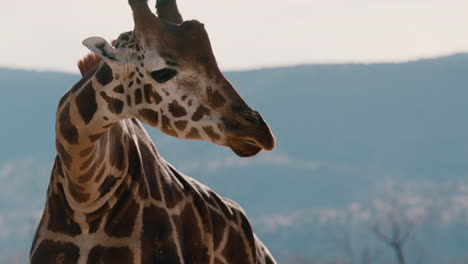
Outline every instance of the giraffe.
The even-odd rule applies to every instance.
[[[197,21],[183,21],[175,0],[156,0],[157,15],[153,13],[145,0],[129,0],[134,20],[134,30],[120,35],[112,45],[100,37],[87,38],[82,43],[93,52],[78,64],[83,76],[61,99],[56,112],[56,145],[57,155],[53,166],[48,189],[45,209],[34,238],[30,254],[30,263],[75,263],[79,264],[108,263],[134,264],[138,263],[179,264],[199,263],[222,264],[232,263],[261,264],[276,263],[269,251],[254,233],[246,215],[238,204],[220,196],[204,185],[178,171],[161,157],[141,123],[145,123],[173,137],[208,141],[218,145],[231,148],[239,157],[253,156],[262,150],[272,150],[276,142],[268,126],[259,113],[249,107],[219,70],[204,25]]]

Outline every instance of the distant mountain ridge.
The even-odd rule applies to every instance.
[[[183,172],[203,182],[218,192],[239,202],[252,219],[260,235],[280,259],[284,260],[293,255],[324,259],[338,252],[333,240],[342,235],[348,221],[339,221],[340,215],[351,216],[350,210],[357,210],[362,217],[368,209],[373,216],[375,201],[388,201],[387,197],[405,197],[404,203],[412,213],[418,210],[426,215],[409,248],[418,248],[417,242],[433,254],[425,263],[441,263],[442,259],[461,259],[468,250],[468,192],[468,104],[468,54],[457,54],[450,56],[403,63],[305,65],[225,73],[245,100],[263,115],[278,139],[277,150],[249,159],[238,159],[230,150],[204,142],[180,140],[168,137],[153,129],[147,129],[161,154]],[[50,169],[55,154],[54,139],[55,110],[60,98],[80,77],[75,74],[16,70],[0,68],[0,114],[2,121],[0,133],[0,259],[17,251],[27,254],[32,230],[43,207]],[[356,239],[356,246],[363,246],[370,237]],[[360,230],[365,230],[366,221],[362,220]],[[426,219],[440,219],[434,224]],[[448,224],[444,226],[441,219],[446,219]],[[329,221],[319,223],[325,216]],[[410,258],[416,259],[415,250]],[[428,235],[429,230],[433,230],[433,236]]]

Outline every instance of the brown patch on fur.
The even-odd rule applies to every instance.
[[[213,140],[219,140],[220,138],[220,136],[216,133],[214,131],[213,127],[209,126],[204,126],[202,127],[206,134]]]
[[[212,210],[210,210],[209,209],[211,218],[213,225],[213,241],[215,245],[220,245],[224,234],[224,230],[226,226],[226,221],[223,217],[223,216]]]
[[[197,128],[192,127],[190,131],[186,136],[187,139],[200,139],[201,137],[199,133]]]
[[[116,190],[116,197],[119,197],[118,201],[110,211],[106,220],[105,226],[104,230],[106,234],[112,237],[127,237],[131,235],[134,225],[136,221],[136,217],[140,208],[138,203],[132,198],[133,194],[130,188],[125,184],[121,184],[119,188],[121,190]],[[106,193],[109,190],[102,189],[102,194]],[[113,185],[116,183],[110,182],[108,183]],[[115,262],[109,262],[112,263],[120,263],[117,261]],[[95,261],[90,263],[96,263]]]
[[[209,115],[210,111],[210,110],[202,105],[200,105],[197,109],[195,113],[193,114],[192,119],[194,121],[198,121],[202,119],[204,115]]]
[[[93,53],[89,53],[82,59],[78,61],[78,67],[82,76],[83,76],[97,64],[101,61],[102,61],[102,59]]]
[[[72,160],[72,158],[68,152],[65,149],[61,143],[57,140],[56,143],[57,152],[58,152],[60,159],[63,163],[67,169],[70,169]]]
[[[181,131],[185,130],[186,126],[187,128],[188,121],[184,120],[180,120],[182,121],[175,121],[174,123],[177,128]]]
[[[78,136],[78,130],[71,121],[69,111],[70,113],[70,104],[68,104],[62,109],[62,113],[60,113],[58,120],[59,124],[59,128],[61,133],[63,137],[67,142],[67,143],[71,145],[74,144],[78,144],[79,139]]]
[[[105,194],[109,192],[115,185],[118,181],[119,179],[112,175],[107,175],[107,176],[104,181],[98,189],[101,194]]]
[[[81,151],[80,153],[80,157],[83,157],[81,158],[89,156],[94,150],[96,148],[93,146],[90,147]]]
[[[162,131],[171,136],[176,137],[177,137],[177,133],[173,128],[168,117],[164,115],[162,117]]]
[[[113,78],[113,72],[110,66],[106,63],[104,63],[95,75],[95,79],[103,86],[105,86],[112,82]]]
[[[158,113],[150,109],[141,109],[139,112],[140,115],[145,122],[154,127],[156,127],[158,124],[159,119],[158,117]]]
[[[94,158],[96,154],[96,152],[93,152],[92,154],[88,156],[87,160],[83,162],[80,168],[81,171],[83,171],[87,168],[89,168],[89,167],[94,160]]]
[[[89,136],[89,138],[91,142],[95,142],[101,137],[102,133],[94,135],[92,135]]]
[[[179,104],[176,100],[173,100],[169,105],[169,112],[175,117],[181,117],[187,115],[187,112],[184,107]]]
[[[124,94],[125,92],[123,85],[119,84],[121,85],[116,86],[113,90],[115,93]]]
[[[157,178],[161,177],[161,168],[155,163],[153,158],[156,152],[146,143],[140,140],[139,139],[138,144],[140,149],[141,157],[141,161],[147,184],[141,184],[145,188],[149,188],[149,193],[154,200],[158,201],[162,201],[162,193],[158,190],[160,190],[160,184]]]
[[[137,89],[134,91],[135,105],[138,105],[142,103],[142,93],[141,89]]]
[[[102,166],[100,171],[98,173],[94,179],[95,184],[96,183],[100,182],[100,181],[104,175],[105,169],[107,167],[103,166]]]
[[[98,230],[103,216],[109,211],[109,207],[108,203],[105,203],[101,208],[96,211],[86,215],[86,221],[88,222],[89,226],[89,230],[90,234],[96,233]]]
[[[170,216],[166,210],[152,205],[145,208],[143,212],[143,221],[142,250],[142,263],[180,263],[177,252],[177,248],[173,234],[174,230],[171,224]],[[192,263],[201,263],[199,262],[189,262]]]
[[[57,193],[51,193],[48,200],[48,204],[47,209],[51,218],[49,219],[48,226],[48,230],[72,236],[75,236],[81,234],[81,229],[80,225],[75,222],[72,217],[73,215],[73,211],[67,202],[64,191],[63,187],[60,183],[57,187]]]
[[[87,264],[96,263],[100,263],[104,264],[109,263],[133,263],[133,253],[129,248],[125,247],[110,247],[96,246],[90,251]]]
[[[146,84],[144,87],[144,93],[145,99],[149,104],[153,104],[154,103],[158,104],[163,100],[161,96],[156,92],[151,84]]]
[[[124,102],[118,99],[109,96],[104,92],[102,92],[100,93],[101,97],[109,104],[107,106],[110,111],[115,114],[121,114],[123,109],[124,103]]]
[[[69,184],[68,188],[71,195],[74,199],[76,201],[80,203],[83,202],[87,201],[90,197],[90,195],[89,193],[85,193],[85,191],[81,186],[77,185],[70,181]]]
[[[89,169],[88,171],[79,176],[78,181],[81,183],[85,183],[91,180],[93,176],[94,176],[96,171],[97,163],[94,163]]]
[[[79,113],[85,123],[85,124],[89,124],[97,110],[96,94],[92,84],[92,82],[89,82],[81,91],[77,96],[75,100],[78,110]]]
[[[75,245],[71,243],[56,242],[51,240],[43,240],[31,257],[31,264],[44,263],[69,263],[71,264],[78,263],[79,255],[79,248]]]
[[[226,100],[222,94],[218,91],[217,90],[213,91],[210,86],[207,89],[207,93],[210,106],[215,109],[223,106],[226,102]]]
[[[200,216],[198,212],[201,212],[191,204],[187,204],[182,210],[180,214],[181,224],[183,232],[184,239],[181,241],[181,245],[184,250],[184,255],[185,263],[209,263],[208,251],[207,246],[197,241],[202,241],[203,235],[201,230],[198,225],[195,225],[192,223],[193,219],[197,219],[196,215]],[[249,263],[245,261],[249,258],[239,258],[235,261],[229,263]],[[235,248],[237,249],[233,249],[233,253],[239,249]]]

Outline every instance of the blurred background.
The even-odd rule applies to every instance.
[[[247,102],[261,113],[270,125],[278,140],[278,148],[249,159],[239,159],[229,150],[208,143],[170,138],[153,129],[148,130],[162,156],[182,171],[242,205],[252,221],[257,234],[267,245],[280,263],[292,264],[331,263],[361,264],[412,263],[468,263],[468,84],[468,34],[467,1],[405,0],[389,1],[354,0],[224,1],[216,0],[190,1],[178,0],[182,15],[187,19],[195,18],[205,23],[219,64]],[[3,2],[0,14],[1,49],[0,69],[0,263],[26,263],[33,234],[44,207],[46,190],[54,155],[54,127],[55,111],[59,98],[79,79],[76,62],[88,52],[80,43],[87,36],[101,36],[111,40],[132,28],[131,13],[126,1],[67,1],[50,0],[43,2]]]

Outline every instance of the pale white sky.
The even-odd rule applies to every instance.
[[[468,52],[468,0],[266,0],[178,0],[181,12],[185,19],[197,19],[204,22],[211,38],[216,57],[222,69],[243,69],[270,66],[309,63],[397,61],[462,52]],[[125,0],[56,0],[34,1],[1,1],[0,16],[0,65],[18,68],[60,70],[76,72],[76,61],[88,52],[80,43],[88,36],[102,36],[110,40],[115,38],[122,32],[131,30],[133,26],[130,8]],[[150,5],[154,6],[155,0],[149,0]]]

